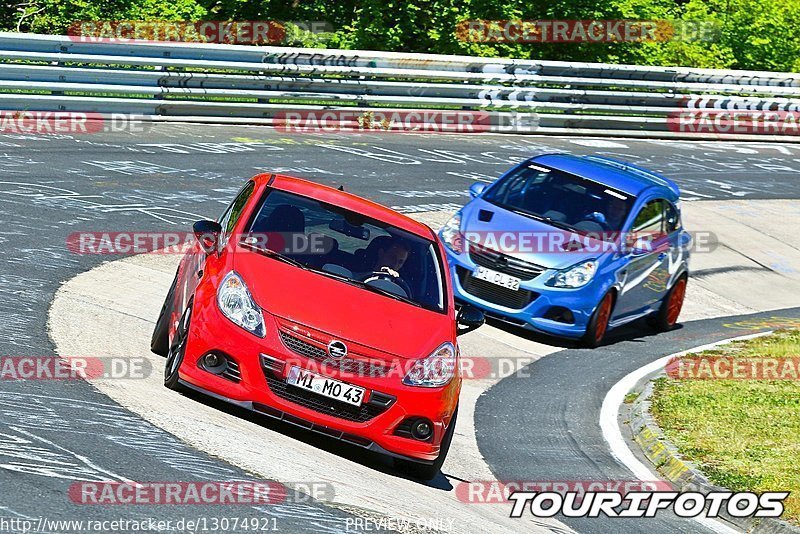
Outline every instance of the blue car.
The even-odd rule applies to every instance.
[[[576,339],[589,348],[599,346],[608,330],[644,317],[659,331],[669,330],[676,324],[685,296],[692,239],[681,223],[678,186],[666,177],[626,163],[602,157],[551,154],[536,156],[512,168],[492,184],[475,183],[469,190],[473,198],[439,231],[446,248],[457,302],[477,306],[489,317],[546,334]]]

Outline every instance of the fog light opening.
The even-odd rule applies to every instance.
[[[422,419],[415,421],[412,425],[412,435],[415,439],[422,440],[427,440],[431,435],[433,431],[432,425],[429,421]]]
[[[560,306],[553,306],[548,309],[544,316],[544,318],[566,324],[574,324],[575,320],[574,316],[571,310]]]
[[[203,369],[213,374],[220,375],[225,372],[228,366],[226,358],[225,358],[218,354],[214,353],[208,353],[201,360]]]

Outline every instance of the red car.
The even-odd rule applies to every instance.
[[[455,425],[461,381],[456,335],[479,327],[484,317],[476,308],[465,307],[456,313],[443,246],[430,228],[385,207],[346,192],[288,176],[261,174],[248,181],[218,221],[200,221],[193,226],[197,241],[182,260],[155,327],[150,348],[166,358],[165,386],[174,390],[188,388],[351,444],[393,456],[397,468],[417,478],[430,479],[438,473],[448,451]]]

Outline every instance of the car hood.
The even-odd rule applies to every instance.
[[[548,268],[562,269],[585,260],[598,258],[609,252],[613,248],[613,244],[560,229],[540,221],[518,214],[477,198],[462,209],[461,229],[468,240],[507,255]]]
[[[425,309],[356,287],[315,272],[305,270],[253,252],[238,250],[234,262],[234,267],[246,283],[256,303],[267,312],[283,319],[315,329],[342,340],[362,345],[401,358],[417,359],[428,355],[445,341],[454,342],[455,321],[446,313],[440,313]]]

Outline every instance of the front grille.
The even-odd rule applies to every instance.
[[[278,375],[282,375],[285,367],[285,362],[277,358],[266,355],[262,353],[260,355],[262,367],[264,370],[269,371]]]
[[[311,343],[283,331],[279,332],[282,341],[286,347],[292,351],[305,357],[319,361],[324,361],[326,365],[332,369],[336,369],[343,373],[359,376],[373,377],[380,377],[385,376],[391,367],[375,361],[368,361],[346,357],[340,360],[336,360],[331,358],[326,350]]]
[[[470,242],[469,245],[469,252],[470,258],[475,264],[525,280],[530,280],[535,278],[547,269],[545,267],[521,260],[502,253]]]
[[[406,419],[400,423],[396,428],[394,434],[403,437],[410,439],[414,439],[411,431],[413,419]]]
[[[241,378],[241,374],[238,362],[237,362],[232,358],[226,355],[226,359],[227,365],[225,371],[223,371],[222,376],[236,383],[240,382]]]
[[[359,407],[351,405],[310,392],[300,388],[289,385],[282,379],[269,372],[265,372],[267,383],[271,391],[281,398],[318,412],[355,422],[364,423],[386,411],[394,402],[395,398],[391,396],[372,391],[370,400]]]
[[[486,301],[502,306],[513,309],[523,309],[533,301],[539,294],[525,289],[520,289],[516,291],[471,276],[471,271],[462,267],[458,267],[457,270],[462,287],[466,292]]]
[[[296,353],[311,359],[322,361],[326,360],[329,356],[327,350],[282,331],[279,332],[282,341],[286,347]]]

